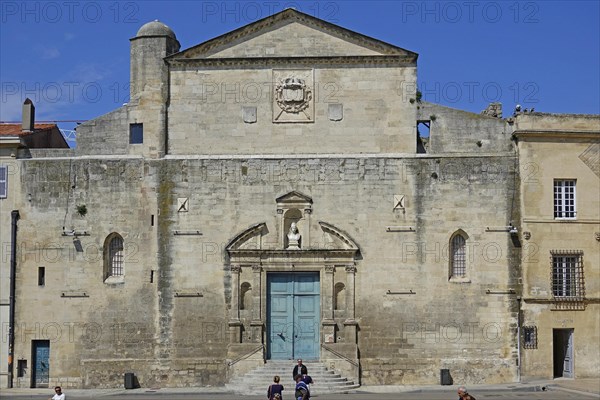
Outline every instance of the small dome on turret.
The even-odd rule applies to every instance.
[[[136,37],[153,36],[167,36],[172,38],[176,40],[176,36],[172,29],[163,23],[157,20],[150,22],[143,25],[137,32]]]

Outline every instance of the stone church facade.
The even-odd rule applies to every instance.
[[[416,54],[289,9],[183,51],[172,30],[156,20],[143,26],[131,41],[131,101],[127,105],[79,126],[76,150],[32,150],[19,161],[20,198],[14,205],[20,210],[17,245],[15,360],[29,366],[15,380],[15,386],[120,387],[125,373],[134,372],[143,387],[221,385],[272,360],[313,359],[362,384],[433,384],[439,382],[441,369],[448,369],[456,383],[494,383],[518,381],[518,304],[521,250],[511,224],[520,220],[517,154],[510,127],[499,117],[469,113],[417,100]],[[421,123],[432,128],[427,144],[416,133]],[[37,370],[41,358],[48,361],[49,371]],[[45,275],[42,286],[38,275],[43,266]]]

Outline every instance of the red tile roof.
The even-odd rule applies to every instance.
[[[22,125],[19,123],[0,123],[0,135],[7,136],[25,136],[30,134],[33,132],[22,131]],[[50,130],[55,128],[58,129],[57,124],[47,123],[34,124],[35,132],[40,131],[46,130]]]

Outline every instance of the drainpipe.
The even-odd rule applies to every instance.
[[[518,383],[521,383],[522,364],[521,355],[521,332],[522,318],[521,314],[522,300],[519,295],[517,298],[518,305],[517,324],[517,349],[518,361],[517,359],[518,366],[517,373]]]
[[[14,345],[14,333],[15,311],[15,289],[16,263],[17,241],[17,222],[20,217],[18,209],[11,212],[11,245],[10,268],[10,286],[9,309],[9,330],[8,367],[8,388],[13,388],[13,373],[14,365],[13,361]]]

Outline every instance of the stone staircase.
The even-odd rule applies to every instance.
[[[273,377],[278,374],[281,379],[280,383],[284,386],[283,398],[293,399],[295,384],[292,377],[292,370],[296,364],[291,360],[287,360],[279,361],[269,360],[264,366],[253,370],[243,375],[233,378],[231,382],[226,385],[228,390],[238,393],[244,393],[254,395],[262,395],[266,396],[268,386],[273,383]],[[341,393],[358,388],[359,385],[326,368],[324,364],[319,362],[304,362],[308,369],[308,372],[314,381],[310,386],[311,396],[330,393]]]

